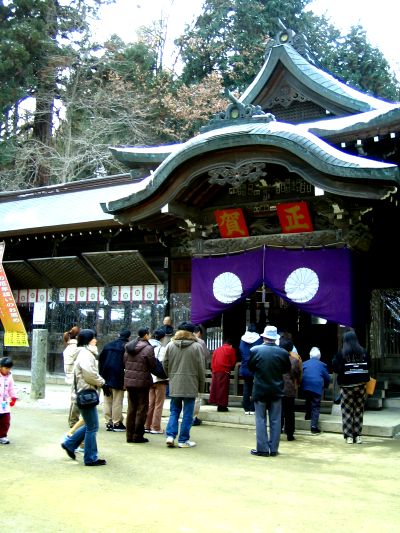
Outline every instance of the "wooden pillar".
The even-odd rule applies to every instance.
[[[47,361],[48,329],[33,329],[32,346],[31,373],[31,392],[30,397],[34,400],[45,398],[46,371]]]

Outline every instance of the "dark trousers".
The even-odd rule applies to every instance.
[[[254,412],[255,410],[254,403],[252,399],[252,395],[253,383],[254,379],[253,376],[249,376],[251,377],[243,377],[244,382],[243,387],[243,393],[242,406],[245,412]]]
[[[320,411],[321,399],[321,395],[311,391],[304,391],[305,398],[306,402],[306,419],[311,419],[311,428],[317,428],[319,419]]]
[[[284,428],[285,433],[289,438],[293,437],[295,429],[295,398],[293,397],[284,396],[282,399],[282,411],[281,426],[283,430]]]
[[[5,413],[0,415],[0,438],[3,437],[7,437],[10,426],[10,413]]]
[[[128,399],[128,407],[126,419],[126,437],[127,441],[134,441],[138,439],[142,439],[144,435],[145,423],[147,416],[149,401],[149,387],[127,387]]]

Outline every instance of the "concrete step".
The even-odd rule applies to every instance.
[[[364,416],[364,421],[363,434],[367,436],[391,437],[400,436],[400,408],[395,407],[374,411],[365,411]],[[236,427],[255,427],[255,415],[245,415],[242,407],[233,407],[229,406],[229,412],[218,412],[216,406],[206,405],[202,405],[198,417],[206,424],[219,424]],[[319,427],[323,432],[342,433],[342,423],[340,405],[333,404],[331,414],[320,414]],[[304,414],[296,412],[295,417],[295,426],[297,430],[310,431],[310,421],[304,420]],[[166,400],[164,405],[163,416],[169,417],[169,400]]]
[[[400,398],[385,398],[383,401],[383,407],[386,408],[399,408],[400,410]]]

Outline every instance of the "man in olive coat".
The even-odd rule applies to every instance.
[[[177,331],[167,346],[163,363],[164,369],[169,379],[170,415],[166,430],[166,443],[168,447],[174,447],[174,441],[178,434],[179,424],[179,417],[183,408],[182,420],[178,440],[178,448],[191,448],[197,444],[190,440],[190,430],[192,425],[195,402],[198,393],[204,391],[205,377],[205,362],[203,350],[194,333],[195,325],[186,321],[178,325]]]

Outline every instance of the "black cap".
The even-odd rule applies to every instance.
[[[183,330],[194,333],[195,327],[195,325],[189,322],[183,322],[179,324],[177,328],[179,330]]]
[[[130,330],[126,329],[122,329],[119,334],[119,338],[120,338],[124,340],[128,340],[130,338],[131,334]]]

